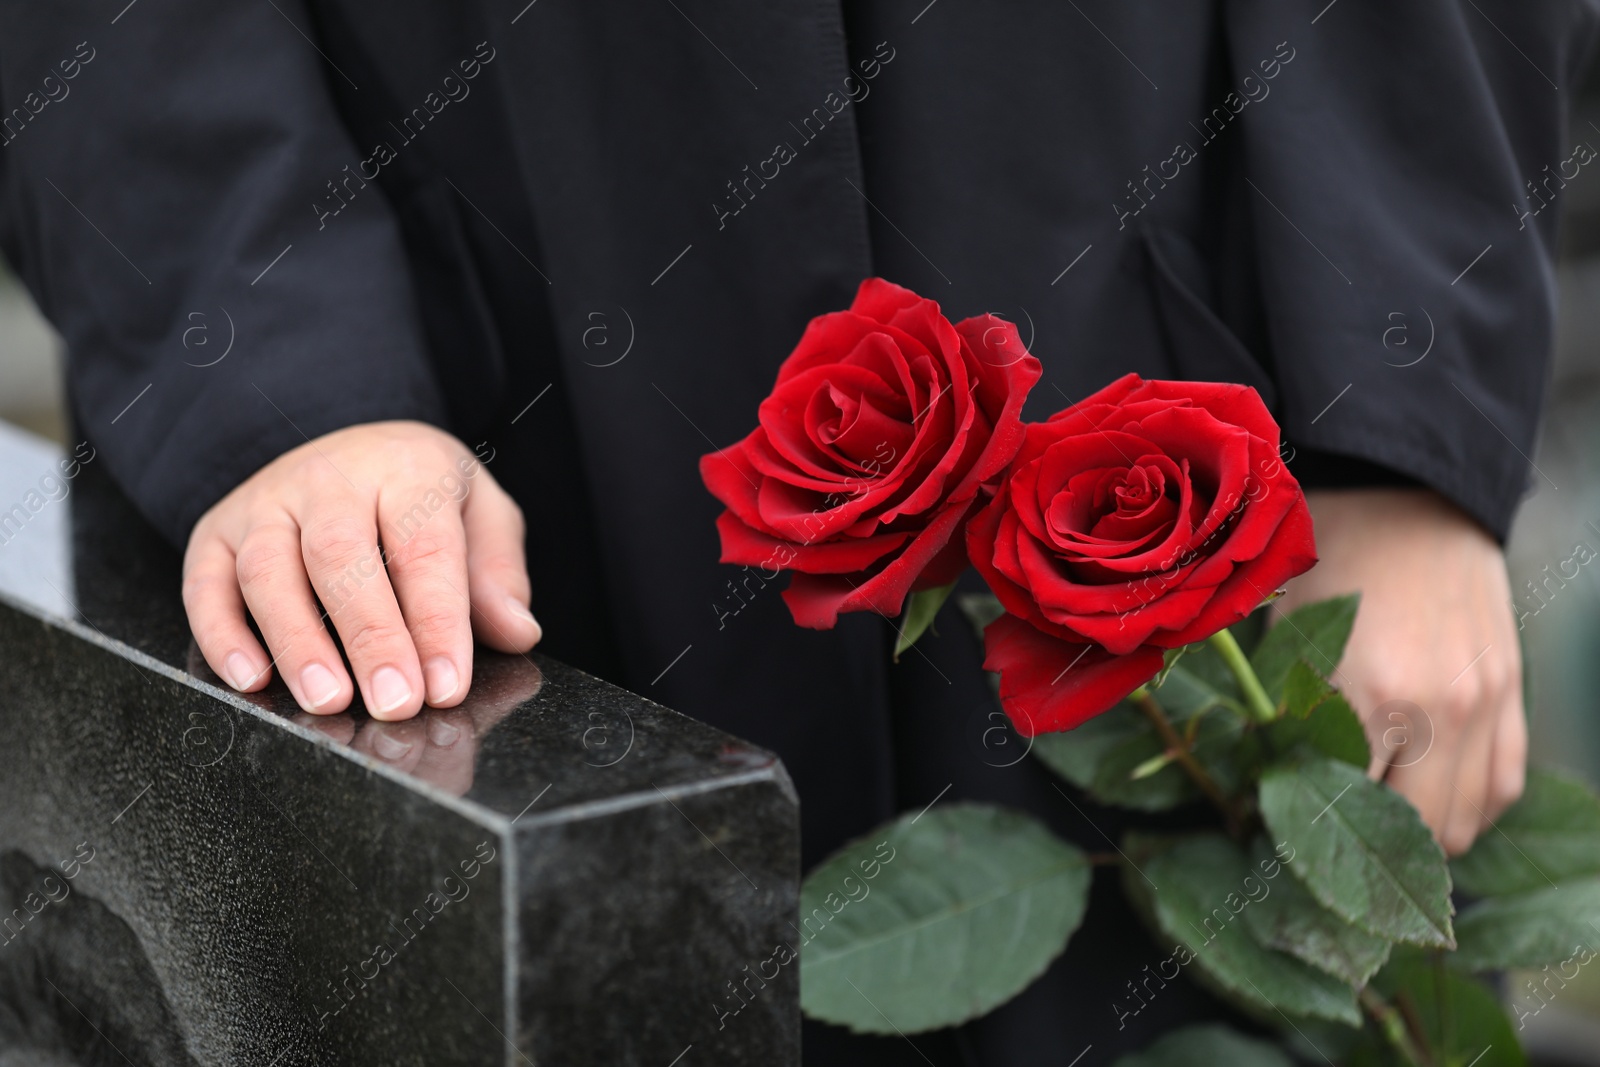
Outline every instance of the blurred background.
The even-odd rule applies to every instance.
[[[1514,597],[1522,619],[1530,692],[1529,714],[1534,764],[1563,770],[1600,786],[1600,715],[1595,714],[1600,685],[1600,177],[1580,175],[1561,193],[1562,225],[1558,337],[1546,414],[1534,460],[1547,479],[1535,477],[1511,535],[1508,552]],[[66,433],[61,342],[0,259],[0,418],[62,444]],[[1600,968],[1588,968],[1537,1015],[1526,1016],[1520,1037],[1540,1067],[1600,1067]],[[1600,151],[1600,73],[1593,69],[1572,109],[1568,150],[1581,141]],[[1506,980],[1508,998],[1532,1010],[1541,1003],[1524,991],[1528,976],[1512,974]]]

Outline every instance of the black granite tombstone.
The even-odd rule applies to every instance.
[[[798,887],[797,797],[773,755],[547,658],[480,654],[472,693],[462,706],[400,723],[379,723],[358,711],[325,718],[301,714],[280,684],[244,698],[221,686],[192,647],[177,596],[177,559],[109,483],[89,446],[65,452],[0,426],[0,1064],[633,1065],[798,1064],[798,963],[761,978],[752,969],[791,937]],[[723,1010],[736,988],[746,1006],[735,1016]]]

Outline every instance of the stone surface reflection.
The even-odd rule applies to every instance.
[[[789,968],[737,1026],[719,1031],[710,1005],[729,976],[788,936],[798,894],[797,798],[773,755],[548,658],[478,652],[473,687],[462,705],[398,723],[373,721],[361,708],[333,716],[304,715],[279,682],[246,697],[221,685],[194,649],[178,597],[178,559],[92,464],[60,504],[71,517],[72,552],[37,537],[12,541],[0,588],[0,735],[8,739],[0,780],[0,903],[29,918],[0,963],[0,1063],[123,1062],[111,1039],[137,1062],[409,1064],[571,1063],[668,1064],[690,1047],[695,1064],[799,1063],[798,970]],[[0,437],[0,473],[35,463],[38,452],[9,453]],[[59,904],[28,897],[35,882]],[[67,893],[62,862],[78,864]]]
[[[517,708],[534,700],[544,685],[545,674],[530,657],[502,655],[479,649],[471,692],[461,705],[447,709],[424,708],[415,718],[394,723],[372,719],[360,708],[332,715],[314,715],[300,710],[279,679],[258,693],[232,695],[403,774],[407,774],[453,796],[466,796],[474,783],[476,762],[484,737]],[[192,640],[184,661],[189,674],[221,689],[228,688],[210,669]]]

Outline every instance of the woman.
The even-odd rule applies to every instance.
[[[509,652],[540,648],[780,752],[800,788],[806,865],[896,811],[966,796],[1021,804],[1096,846],[1117,817],[1057,793],[1033,766],[989,751],[992,705],[975,644],[952,616],[899,667],[888,664],[884,623],[856,615],[828,633],[796,630],[770,582],[716,565],[715,502],[698,484],[696,457],[739,438],[808,318],[845,305],[860,278],[877,273],[937,299],[954,318],[989,309],[1016,321],[1045,369],[1027,415],[1043,416],[1124,373],[1248,382],[1274,407],[1311,500],[1323,562],[1289,596],[1365,593],[1342,671],[1399,788],[1455,852],[1520,793],[1526,744],[1509,592],[1499,548],[1525,484],[1551,338],[1551,263],[1566,95],[1594,33],[1592,4],[1447,3],[1398,9],[1324,2],[845,3],[359,4],[347,0],[218,6],[184,1],[109,11],[89,2],[9,6],[0,56],[0,245],[68,341],[73,410],[116,478],[186,556],[185,598],[198,645],[217,674],[248,691],[281,678],[308,713],[337,713],[359,697],[381,719],[459,703],[471,680],[472,639]],[[822,1062],[1033,1063],[1042,1054],[1094,1064],[1214,1006],[1177,986],[1132,1027],[1110,1005],[1149,951],[1130,924],[1082,932],[1048,976],[1011,1005],[961,1032],[882,1042],[808,1030],[807,1057]],[[1386,703],[1415,704],[1430,745],[1397,749]]]

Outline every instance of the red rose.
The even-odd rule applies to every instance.
[[[1070,728],[1105,710],[1161,669],[1162,650],[1200,641],[1248,615],[1283,583],[1316,563],[1311,521],[1300,487],[1279,459],[1279,429],[1254,390],[1237,385],[1142,380],[1132,373],[1043,423],[1031,424],[1000,492],[968,525],[970,558],[1009,613],[986,629],[986,667],[1001,672],[1001,700],[1023,734]]]
[[[798,625],[829,629],[843,611],[866,610],[897,616],[909,591],[949,584],[967,564],[962,525],[992,488],[1022,442],[1021,405],[1041,372],[1010,323],[986,314],[951,325],[935,303],[879,278],[861,284],[850,310],[817,317],[780,368],[774,390],[759,408],[759,426],[743,441],[700,459],[703,482],[728,509],[717,520],[724,562],[797,572],[783,595]]]

